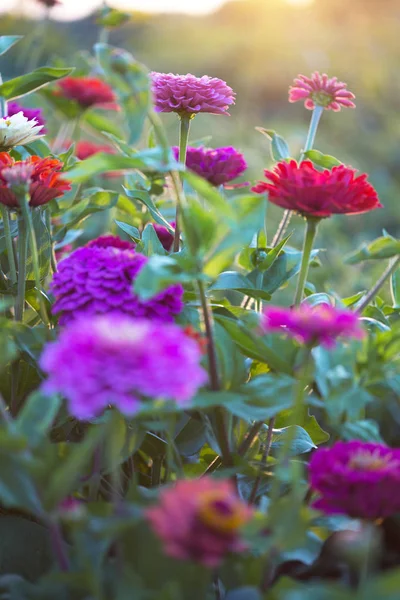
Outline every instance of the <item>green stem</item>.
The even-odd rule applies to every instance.
[[[51,267],[54,274],[57,270],[57,261],[56,259],[54,245],[52,233],[51,212],[49,207],[48,205],[45,211],[45,223],[48,230],[49,235],[51,242]]]
[[[361,314],[378,292],[387,280],[395,271],[399,267],[400,263],[400,255],[390,262],[390,263],[379,279],[371,289],[366,295],[361,303],[357,308],[356,312]]]
[[[314,241],[316,234],[319,220],[314,218],[308,218],[307,223],[302,255],[302,259],[300,271],[294,301],[295,306],[301,303],[307,278],[309,267],[309,263]]]
[[[1,96],[0,97],[0,117],[3,118],[8,116],[7,101],[5,97]],[[3,80],[1,74],[0,75],[0,86],[3,82]]]
[[[256,500],[258,490],[261,482],[263,468],[267,465],[268,459],[272,445],[273,429],[275,425],[275,417],[273,417],[269,420],[268,427],[268,431],[267,438],[261,460],[260,465],[260,474],[256,477],[249,499],[249,504],[254,504]]]
[[[35,281],[35,285],[38,296],[41,317],[44,323],[49,324],[49,318],[47,313],[41,288],[40,268],[38,251],[31,210],[29,206],[29,194],[21,194],[20,203],[23,219],[25,223],[28,235]]]
[[[183,114],[180,118],[179,152],[179,162],[185,165],[186,163],[187,148],[188,144],[191,120],[191,117]],[[179,223],[181,207],[180,205],[179,196],[177,199],[175,225],[175,230],[173,248],[173,252],[178,252],[180,243],[180,230]]]
[[[17,281],[17,274],[14,253],[12,236],[11,235],[10,222],[8,210],[3,204],[0,208],[3,222],[7,254],[8,261],[10,273],[10,279],[12,284],[15,284]]]
[[[15,307],[15,319],[18,321],[23,321],[25,302],[26,278],[27,254],[28,239],[27,234],[26,220],[19,216],[18,227],[18,278],[17,295]]]
[[[324,111],[324,107],[317,105],[313,110],[306,140],[304,149],[302,151],[299,162],[300,163],[304,160],[305,154],[313,148],[318,127],[321,117]],[[286,210],[278,227],[278,229],[273,239],[272,244],[273,247],[279,243],[283,237],[290,222],[293,212],[290,210]]]

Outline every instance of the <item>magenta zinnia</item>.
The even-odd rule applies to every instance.
[[[60,316],[60,324],[64,325],[82,315],[109,314],[124,313],[136,318],[149,318],[164,321],[171,321],[183,308],[183,288],[179,285],[172,285],[149,300],[141,300],[132,290],[134,280],[147,261],[147,257],[134,251],[129,242],[124,242],[111,236],[90,242],[87,246],[80,248],[59,263],[58,270],[54,275],[51,285],[51,290],[55,297],[53,313]]]
[[[48,394],[59,393],[66,398],[70,414],[80,420],[88,420],[100,414],[110,405],[115,406],[122,413],[130,416],[135,414],[146,400],[169,400],[185,407],[202,384],[206,382],[207,375],[200,365],[201,352],[197,343],[185,335],[182,329],[176,325],[131,318],[125,315],[104,315],[78,319],[62,331],[57,341],[46,345],[39,364],[48,377],[42,388]]]
[[[187,168],[205,179],[210,183],[215,186],[223,185],[239,177],[247,169],[247,164],[242,153],[232,147],[209,148],[199,147],[188,147],[187,152],[186,163]],[[179,152],[179,148],[174,147],[173,150],[176,160],[178,160]]]
[[[193,116],[199,113],[228,114],[229,106],[235,103],[234,99],[235,95],[233,91],[223,80],[206,76],[199,78],[191,74],[183,75],[166,74],[153,72],[151,74],[153,97],[154,95],[155,109],[158,112],[175,112],[181,115]]]
[[[348,309],[339,309],[325,303],[312,306],[303,302],[300,306],[291,308],[269,306],[264,311],[262,327],[267,332],[274,332],[283,333],[298,340],[300,343],[312,345],[322,345],[328,348],[332,348],[339,337],[361,339],[364,335],[364,331],[361,326],[359,316]]]
[[[320,106],[326,109],[336,111],[340,111],[342,107],[356,108],[354,102],[352,101],[355,97],[353,93],[346,89],[347,85],[339,81],[336,77],[330,78],[325,74],[321,74],[315,71],[310,78],[300,74],[294,81],[294,85],[289,88],[289,102],[304,101],[305,107],[311,110],[316,106]]]
[[[272,171],[265,169],[264,174],[268,182],[260,181],[252,190],[257,193],[268,193],[268,200],[282,208],[295,211],[304,216],[323,218],[336,214],[359,214],[382,207],[375,189],[367,180],[367,174],[356,176],[357,171],[344,165],[336,166],[329,170],[318,171],[310,161],[304,161],[299,164],[292,159],[290,162],[279,162]]]
[[[172,248],[174,239],[174,236],[167,227],[157,223],[153,223],[152,225],[164,249],[169,252]],[[175,229],[176,223],[171,221],[170,225]]]
[[[400,485],[400,450],[391,448],[378,443],[366,443],[356,440],[348,442],[338,442],[331,447],[318,449],[312,456],[309,467],[311,488],[320,496],[312,506],[328,514],[346,514],[353,518],[374,519],[384,518],[400,512],[400,497],[398,492]]]
[[[36,120],[37,124],[42,126],[41,132],[42,134],[46,133],[44,126],[46,122],[44,118],[42,109],[38,108],[34,108],[24,107],[16,102],[11,102],[7,104],[7,110],[8,116],[12,116],[22,112],[25,117],[30,121]]]
[[[240,536],[240,529],[252,516],[253,510],[236,495],[234,487],[230,481],[222,480],[217,481],[207,477],[195,480],[179,480],[174,487],[162,491],[160,501],[158,505],[147,510],[147,516],[155,533],[161,540],[166,554],[175,558],[194,561],[211,568],[219,565],[229,552],[241,552],[245,547]]]

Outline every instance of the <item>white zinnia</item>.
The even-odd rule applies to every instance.
[[[43,136],[39,134],[40,131],[43,127],[43,125],[38,125],[37,119],[28,120],[22,111],[14,115],[2,118],[0,118],[0,151],[5,151],[9,150],[15,146],[27,144]]]

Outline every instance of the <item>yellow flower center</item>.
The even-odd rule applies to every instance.
[[[395,465],[397,461],[393,459],[393,454],[388,454],[381,457],[376,451],[372,452],[361,451],[353,456],[349,462],[349,465],[352,469],[362,471],[377,471],[381,469],[386,467]]]
[[[5,119],[5,122],[8,127],[11,126],[12,122],[11,119]]]
[[[200,505],[198,515],[201,521],[210,528],[216,531],[227,534],[235,532],[238,528],[246,522],[246,513],[239,501],[235,502],[235,500],[229,497],[224,493],[217,491],[212,491],[203,493],[200,499]]]

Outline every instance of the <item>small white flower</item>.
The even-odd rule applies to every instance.
[[[40,131],[43,127],[43,125],[38,125],[37,119],[28,120],[22,111],[14,115],[8,117],[0,118],[0,151],[7,151],[14,147],[14,146],[27,144],[43,136],[39,134]]]

